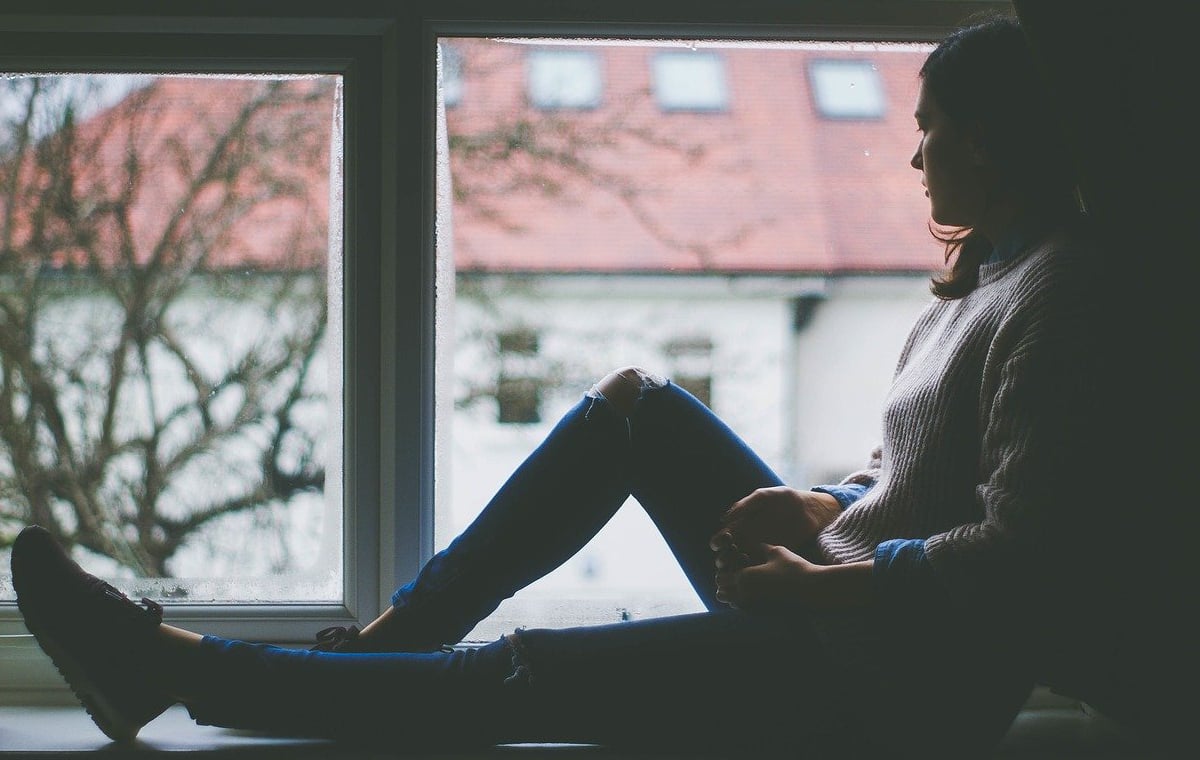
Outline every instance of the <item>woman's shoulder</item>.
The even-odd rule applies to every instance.
[[[1052,230],[1031,246],[1022,263],[1013,273],[1023,283],[1032,295],[1051,290],[1085,294],[1091,291],[1093,285],[1103,273],[1100,246],[1088,228],[1081,224],[1065,224]]]
[[[1085,232],[1065,227],[1048,235],[1032,249],[1013,282],[1005,312],[1005,321],[1031,336],[1037,335],[1050,342],[1070,341],[1082,346],[1099,339],[1104,331],[1097,328],[1112,316],[1114,278],[1105,269],[1105,260],[1095,240]]]

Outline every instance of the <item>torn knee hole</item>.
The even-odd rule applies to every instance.
[[[668,382],[665,378],[637,367],[627,367],[608,374],[591,389],[589,395],[595,398],[603,398],[625,417],[631,416],[636,403],[647,390],[664,386]]]

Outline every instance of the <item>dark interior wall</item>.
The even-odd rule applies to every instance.
[[[1196,478],[1200,342],[1197,338],[1197,263],[1194,148],[1184,113],[1196,92],[1193,61],[1184,61],[1187,48],[1174,34],[1186,26],[1180,4],[1152,2],[1045,2],[1018,0],[1013,4],[1059,98],[1061,118],[1072,135],[1089,207],[1099,229],[1107,277],[1097,297],[1105,305],[1096,327],[1111,346],[1101,380],[1108,400],[1098,425],[1081,496],[1117,507],[1101,511],[1116,525],[1096,547],[1094,561],[1099,568],[1117,568],[1116,573],[1095,573],[1107,583],[1097,596],[1111,605],[1114,652],[1115,692],[1107,697],[1114,709],[1164,735],[1181,736],[1187,721],[1183,705],[1194,703],[1195,590]]]

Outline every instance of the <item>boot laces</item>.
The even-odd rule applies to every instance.
[[[143,620],[148,616],[158,623],[162,622],[164,609],[161,604],[147,597],[143,597],[139,600],[144,607],[139,607],[125,594],[107,582],[95,577],[92,583],[93,592],[123,603],[120,607],[129,616],[135,619]]]
[[[316,645],[314,649],[321,651],[336,651],[348,642],[358,639],[359,629],[356,625],[349,626],[331,626],[320,630],[316,635]]]

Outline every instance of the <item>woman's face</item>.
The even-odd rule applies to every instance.
[[[930,200],[930,214],[933,221],[940,225],[959,227],[975,226],[984,207],[985,195],[982,180],[982,159],[974,141],[951,121],[928,93],[923,80],[919,89],[915,115],[921,138],[910,163],[912,167],[923,172],[922,183]]]

